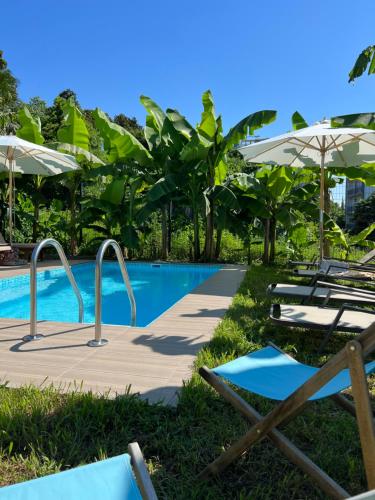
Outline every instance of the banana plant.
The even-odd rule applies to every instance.
[[[347,260],[350,252],[353,247],[360,246],[364,247],[375,248],[375,241],[367,239],[375,230],[375,223],[373,223],[356,235],[351,235],[345,232],[330,218],[326,217],[325,224],[325,237],[333,244],[337,245],[343,249],[342,258]]]
[[[21,127],[17,130],[16,135],[23,139],[36,144],[44,144],[44,138],[41,132],[41,122],[39,117],[34,118],[31,114],[28,108],[25,106],[18,111],[18,119],[21,125]],[[39,228],[40,210],[41,206],[45,201],[42,191],[46,177],[36,175],[32,177],[30,193],[30,198],[33,205],[32,236],[33,242],[37,241],[39,233]]]
[[[63,120],[60,128],[57,133],[59,142],[46,145],[64,152],[74,154],[82,166],[82,170],[61,174],[55,177],[67,190],[68,194],[68,203],[70,215],[70,219],[68,225],[68,229],[70,236],[70,250],[73,255],[77,252],[78,243],[77,230],[77,212],[79,193],[78,195],[82,180],[82,175],[94,164],[99,164],[103,162],[89,151],[89,133],[82,113],[75,104],[73,99],[68,99],[63,104]],[[19,119],[21,126],[17,131],[17,136],[34,143],[39,144],[44,144],[44,138],[41,132],[41,128],[40,119],[33,117],[26,106],[19,111]],[[38,238],[39,232],[39,214],[41,206],[45,201],[42,191],[47,178],[40,176],[33,176],[33,187],[31,191],[31,197],[34,207],[34,215],[32,235],[34,242]]]
[[[137,228],[138,224],[143,222],[140,212],[143,203],[139,195],[146,189],[147,185],[141,176],[137,175],[136,171],[132,170],[127,166],[122,166],[119,162],[105,166],[93,170],[90,175],[94,178],[99,175],[105,175],[111,177],[104,190],[98,198],[87,198],[84,202],[84,209],[82,213],[81,222],[84,226],[95,230],[100,236],[95,237],[92,242],[103,237],[115,239],[121,241],[125,248],[128,256],[135,249],[139,248],[139,237]]]
[[[94,114],[96,125],[103,138],[103,144],[110,162],[121,162],[132,166],[136,165],[138,170],[150,187],[149,191],[146,196],[146,203],[141,212],[143,216],[157,210],[161,212],[162,234],[162,258],[166,259],[168,255],[168,210],[172,195],[177,191],[178,178],[181,174],[181,170],[183,166],[179,156],[181,150],[188,141],[192,132],[192,127],[176,110],[168,109],[164,112],[153,100],[146,96],[141,96],[140,99],[147,112],[144,133],[147,145],[147,149],[130,133],[118,125],[111,122],[103,112],[96,110]]]
[[[204,92],[202,98],[203,110],[200,122],[192,134],[190,140],[182,150],[180,157],[186,163],[198,165],[204,165],[204,185],[203,196],[205,204],[205,220],[206,218],[204,260],[211,261],[215,259],[214,236],[215,196],[215,187],[223,184],[227,174],[227,153],[245,137],[261,127],[274,121],[276,117],[276,111],[268,110],[256,112],[247,116],[230,129],[228,133],[224,136],[221,116],[216,116],[215,107],[211,91]]]
[[[240,191],[240,207],[263,222],[264,230],[264,244],[263,259],[264,263],[274,262],[276,247],[276,226],[278,222],[285,230],[289,230],[299,222],[310,216],[317,216],[316,196],[319,190],[319,185],[307,170],[287,167],[281,167],[262,166],[253,174],[235,174],[232,179],[232,185]]]

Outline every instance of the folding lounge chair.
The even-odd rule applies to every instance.
[[[0,500],[6,500],[100,500],[158,500],[143,459],[141,451],[137,443],[131,443],[128,447],[129,454],[121,455],[51,475],[1,488],[0,489]]]
[[[314,300],[320,300],[324,306],[330,301],[347,302],[365,304],[375,304],[375,290],[369,290],[357,288],[331,283],[316,280],[314,285],[310,286],[281,283],[273,283],[268,286],[267,293],[273,296],[300,299],[302,304],[306,304],[310,303]]]
[[[312,278],[321,276],[338,279],[361,280],[368,280],[375,279],[375,267],[370,264],[363,265],[353,264],[346,262],[342,262],[334,260],[329,261],[323,261],[317,269],[294,269],[293,274],[299,277]]]
[[[310,329],[325,331],[327,332],[318,351],[321,352],[327,343],[334,331],[338,331],[350,333],[360,333],[371,325],[375,320],[375,310],[366,309],[347,303],[343,303],[339,309],[332,308],[324,306],[299,305],[281,304],[272,304],[270,311],[270,318],[273,322],[282,326],[293,327],[300,327]]]
[[[355,264],[359,265],[366,264],[370,263],[374,258],[375,260],[375,249],[372,249],[360,259],[356,261],[355,260],[351,260],[335,259],[337,261],[342,262],[346,262]],[[304,266],[309,267],[318,266],[319,262],[317,257],[316,257],[311,261],[289,261],[289,265],[294,266]],[[334,259],[327,258],[323,260],[329,261]]]
[[[372,409],[367,385],[366,376],[375,370],[375,360],[365,365],[363,360],[375,350],[375,322],[355,340],[348,342],[345,347],[320,369],[302,364],[272,345],[210,370],[206,366],[200,369],[201,376],[220,394],[253,424],[249,431],[202,471],[199,477],[204,480],[212,474],[218,474],[260,440],[267,437],[296,465],[312,478],[325,493],[334,498],[349,498],[349,494],[315,464],[287,438],[277,428],[288,422],[301,411],[305,404],[314,400],[330,397],[338,404],[357,418],[365,470],[369,489],[375,489],[375,433]],[[280,402],[264,418],[221,379],[223,379],[242,389]],[[351,403],[339,393],[351,386],[355,405]]]

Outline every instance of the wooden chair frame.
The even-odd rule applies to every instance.
[[[285,454],[287,458],[312,478],[325,493],[336,499],[349,498],[350,494],[323,471],[277,429],[300,413],[310,397],[314,395],[343,369],[349,368],[352,385],[352,390],[354,405],[340,394],[332,395],[331,399],[357,418],[363,457],[369,491],[375,488],[375,429],[364,364],[364,359],[375,350],[375,322],[355,340],[348,342],[344,348],[330,360],[309,379],[287,398],[278,404],[265,416],[260,415],[251,405],[244,400],[212,371],[206,367],[202,367],[199,371],[202,377],[228,402],[253,424],[249,431],[219,456],[200,473],[199,478],[206,479],[211,475],[219,474],[229,465],[247,451],[256,443],[267,437]]]
[[[131,463],[136,480],[139,488],[142,495],[143,500],[157,500],[157,496],[145,463],[143,455],[139,446],[137,442],[133,442],[128,445],[128,452],[131,458]]]

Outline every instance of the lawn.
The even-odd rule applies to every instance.
[[[202,484],[195,478],[203,467],[245,431],[248,425],[230,406],[220,399],[195,372],[192,378],[184,387],[177,408],[172,408],[147,404],[136,396],[123,395],[113,399],[78,392],[64,394],[50,387],[41,390],[35,387],[12,389],[0,386],[0,485],[21,481],[124,452],[129,441],[137,440],[143,450],[159,497],[173,499],[302,499],[326,498],[297,468],[292,465],[266,440],[262,442],[223,473],[222,477]],[[268,341],[272,341],[301,361],[321,365],[327,357],[315,355],[323,334],[308,331],[282,329],[269,323],[267,317],[271,301],[265,292],[268,282],[289,279],[288,272],[279,268],[253,265],[248,272],[226,316],[217,328],[213,339],[198,355],[196,369],[203,364],[213,366],[265,345]],[[290,438],[339,483],[353,494],[363,491],[366,487],[356,422],[352,417],[328,401],[314,403],[284,429],[285,434]],[[273,405],[259,397],[250,396],[250,400],[260,412],[266,413]],[[336,335],[327,346],[332,354],[343,346],[348,336]]]

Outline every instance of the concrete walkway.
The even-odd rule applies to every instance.
[[[88,348],[86,342],[94,337],[93,325],[85,325],[40,321],[38,325],[38,333],[45,334],[45,339],[29,343],[22,342],[22,337],[29,333],[29,321],[0,318],[0,381],[14,387],[31,383],[44,386],[52,383],[64,390],[72,390],[77,387],[99,393],[109,392],[111,397],[128,391],[139,394],[151,402],[162,401],[166,404],[173,404],[177,401],[176,393],[182,386],[182,381],[190,378],[195,356],[204,344],[210,340],[216,326],[225,313],[245,274],[246,266],[226,266],[215,274],[179,301],[148,327],[142,328],[103,326],[103,338],[109,339],[109,344],[99,348]],[[28,266],[20,268],[0,268],[0,278],[28,273]],[[59,267],[54,263],[43,263],[39,266],[46,268]]]

